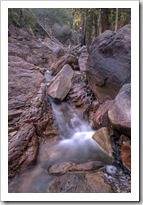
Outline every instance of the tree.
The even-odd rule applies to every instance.
[[[110,25],[109,20],[109,9],[107,8],[102,8],[101,11],[101,18],[102,32],[104,32],[104,31],[109,29]]]
[[[118,8],[116,8],[116,13],[115,26],[115,32],[117,32],[118,26]]]

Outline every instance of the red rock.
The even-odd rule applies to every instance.
[[[48,192],[53,193],[111,193],[112,191],[112,189],[110,185],[105,182],[104,177],[104,173],[100,171],[99,171],[95,173],[80,172],[82,173],[72,172],[70,172],[59,177],[52,181],[48,189]]]
[[[123,144],[121,148],[121,157],[120,155],[121,159],[121,160],[124,166],[130,170],[131,168],[131,146],[128,144]]]
[[[34,125],[31,123],[23,125],[18,131],[17,134],[13,136],[13,138],[9,140],[8,149],[8,165],[9,175],[11,178],[12,174],[10,173],[14,173],[17,170],[19,169],[28,167],[32,165],[36,162],[39,148],[38,139],[35,132],[35,128]]]
[[[108,117],[108,111],[111,106],[113,102],[113,100],[108,100],[106,101],[102,104],[100,106],[96,112],[95,117],[95,124],[99,126],[109,126],[110,124]]]

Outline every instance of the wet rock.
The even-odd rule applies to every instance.
[[[76,66],[77,64],[77,59],[74,55],[68,54],[67,54],[63,56],[58,60],[60,61],[56,61],[58,62],[52,64],[50,68],[51,74],[51,75],[55,75],[54,76],[58,74],[58,73],[63,67],[64,66],[67,64],[69,64],[73,69],[75,64]]]
[[[89,162],[82,164],[78,164],[74,162],[68,162],[60,164],[52,165],[48,170],[49,174],[64,174],[71,171],[88,171],[95,170],[105,165],[102,162],[98,161],[91,161],[93,162]]]
[[[121,153],[120,157],[123,164],[127,169],[131,170],[131,145],[127,143],[123,143],[121,147]]]
[[[100,172],[92,173],[75,173],[77,172],[68,173],[57,178],[53,181],[52,181],[50,186],[49,187],[48,192],[53,193],[111,193],[112,191],[111,186],[104,182],[104,173],[99,171]]]
[[[115,99],[113,103],[108,112],[108,116],[111,123],[113,127],[113,128],[118,130],[122,133],[126,134],[130,136],[131,134],[131,84],[126,84],[124,85],[123,85]]]
[[[19,169],[28,167],[34,164],[36,161],[38,153],[39,146],[37,137],[35,133],[35,128],[32,123],[30,123],[22,126],[17,133],[13,138],[9,140],[8,147],[8,165],[9,175],[10,177],[14,175],[15,174],[10,174],[13,173]]]
[[[90,87],[99,102],[103,102],[107,100],[111,100],[115,98],[121,87],[126,83],[130,83],[131,81],[131,25],[127,25],[123,27],[116,33],[112,31],[106,31],[97,37],[96,36],[95,40],[92,45],[88,60],[86,73],[89,84]]]
[[[61,101],[65,98],[70,90],[72,83],[73,71],[71,67],[67,63],[61,70],[52,80],[47,90],[48,95],[55,99],[57,99]]]
[[[102,127],[106,126],[110,126],[110,123],[108,117],[108,111],[111,106],[113,102],[113,100],[108,100],[106,101],[102,104],[100,106],[96,112],[95,115],[95,124],[99,126],[104,126]]]
[[[79,57],[78,62],[80,70],[81,71],[86,71],[87,64],[87,60],[89,55],[86,47],[85,49],[81,50],[81,53]]]
[[[110,138],[111,133],[112,135],[112,131],[111,129],[106,127],[103,127],[101,128],[96,132],[95,133],[92,137],[100,146],[111,158],[113,155],[113,151],[114,153],[112,146]]]

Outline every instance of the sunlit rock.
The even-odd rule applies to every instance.
[[[114,153],[112,146],[110,138],[111,133],[112,135],[112,131],[111,129],[106,127],[103,127],[97,131],[92,137],[100,146],[108,155],[112,157],[113,155],[113,151]]]

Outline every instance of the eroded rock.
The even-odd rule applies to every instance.
[[[112,31],[106,31],[97,37],[95,39],[91,48],[89,55],[87,66],[87,70],[86,72],[89,85],[91,89],[95,95],[98,101],[102,103],[103,102],[107,100],[111,100],[114,99],[119,91],[123,84],[132,82],[131,81],[131,25],[127,25],[123,27],[116,33]]]

